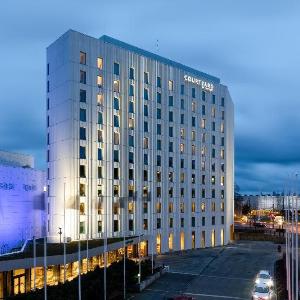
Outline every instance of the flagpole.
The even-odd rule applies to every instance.
[[[36,238],[37,237],[33,236],[33,265],[34,269],[33,276],[33,282],[34,286],[33,290],[36,291]]]
[[[63,281],[65,284],[66,280],[66,212],[65,195],[65,188],[66,184],[64,181],[64,228],[63,245],[63,256],[64,272],[64,281]]]
[[[47,238],[45,235],[44,240],[44,300],[47,300]]]

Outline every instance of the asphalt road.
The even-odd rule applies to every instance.
[[[243,241],[230,246],[214,248],[215,249],[201,249],[159,256],[156,260],[158,264],[170,265],[170,272],[164,275],[158,280],[141,293],[134,296],[134,299],[141,299],[145,300],[156,299],[154,300],[165,299],[169,296],[179,295],[183,294],[192,296],[196,299],[218,300],[223,299],[242,300],[251,299],[251,295],[254,284],[254,279],[259,270],[265,269],[270,270],[272,274],[275,260],[279,258],[277,251],[277,245],[270,242]]]

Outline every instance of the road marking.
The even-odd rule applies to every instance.
[[[183,272],[174,271],[170,271],[167,273],[178,274],[184,275],[199,276],[200,274],[199,273],[195,273]]]
[[[229,296],[214,295],[208,294],[192,293],[186,293],[188,292],[184,293],[184,295],[199,296],[211,297],[218,298],[229,299],[244,300],[249,300],[246,298],[235,297]]]

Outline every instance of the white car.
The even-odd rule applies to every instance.
[[[258,284],[264,284],[271,288],[274,286],[274,283],[272,278],[269,272],[265,270],[263,270],[259,272],[255,280],[255,283]]]
[[[252,299],[255,300],[271,300],[272,298],[272,292],[268,286],[264,284],[256,284],[254,288],[253,294],[252,295]]]

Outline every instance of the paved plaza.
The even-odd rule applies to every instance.
[[[280,257],[277,251],[277,245],[270,242],[241,241],[233,245],[211,249],[199,249],[158,256],[156,263],[170,266],[170,272],[163,276],[140,294],[134,296],[134,299],[142,299],[146,300],[155,299],[166,299],[171,296],[184,294],[193,296],[196,299],[204,299],[213,300],[228,299],[245,300],[251,299],[251,293],[253,288],[255,275],[262,269],[270,270],[273,273],[274,262]]]

